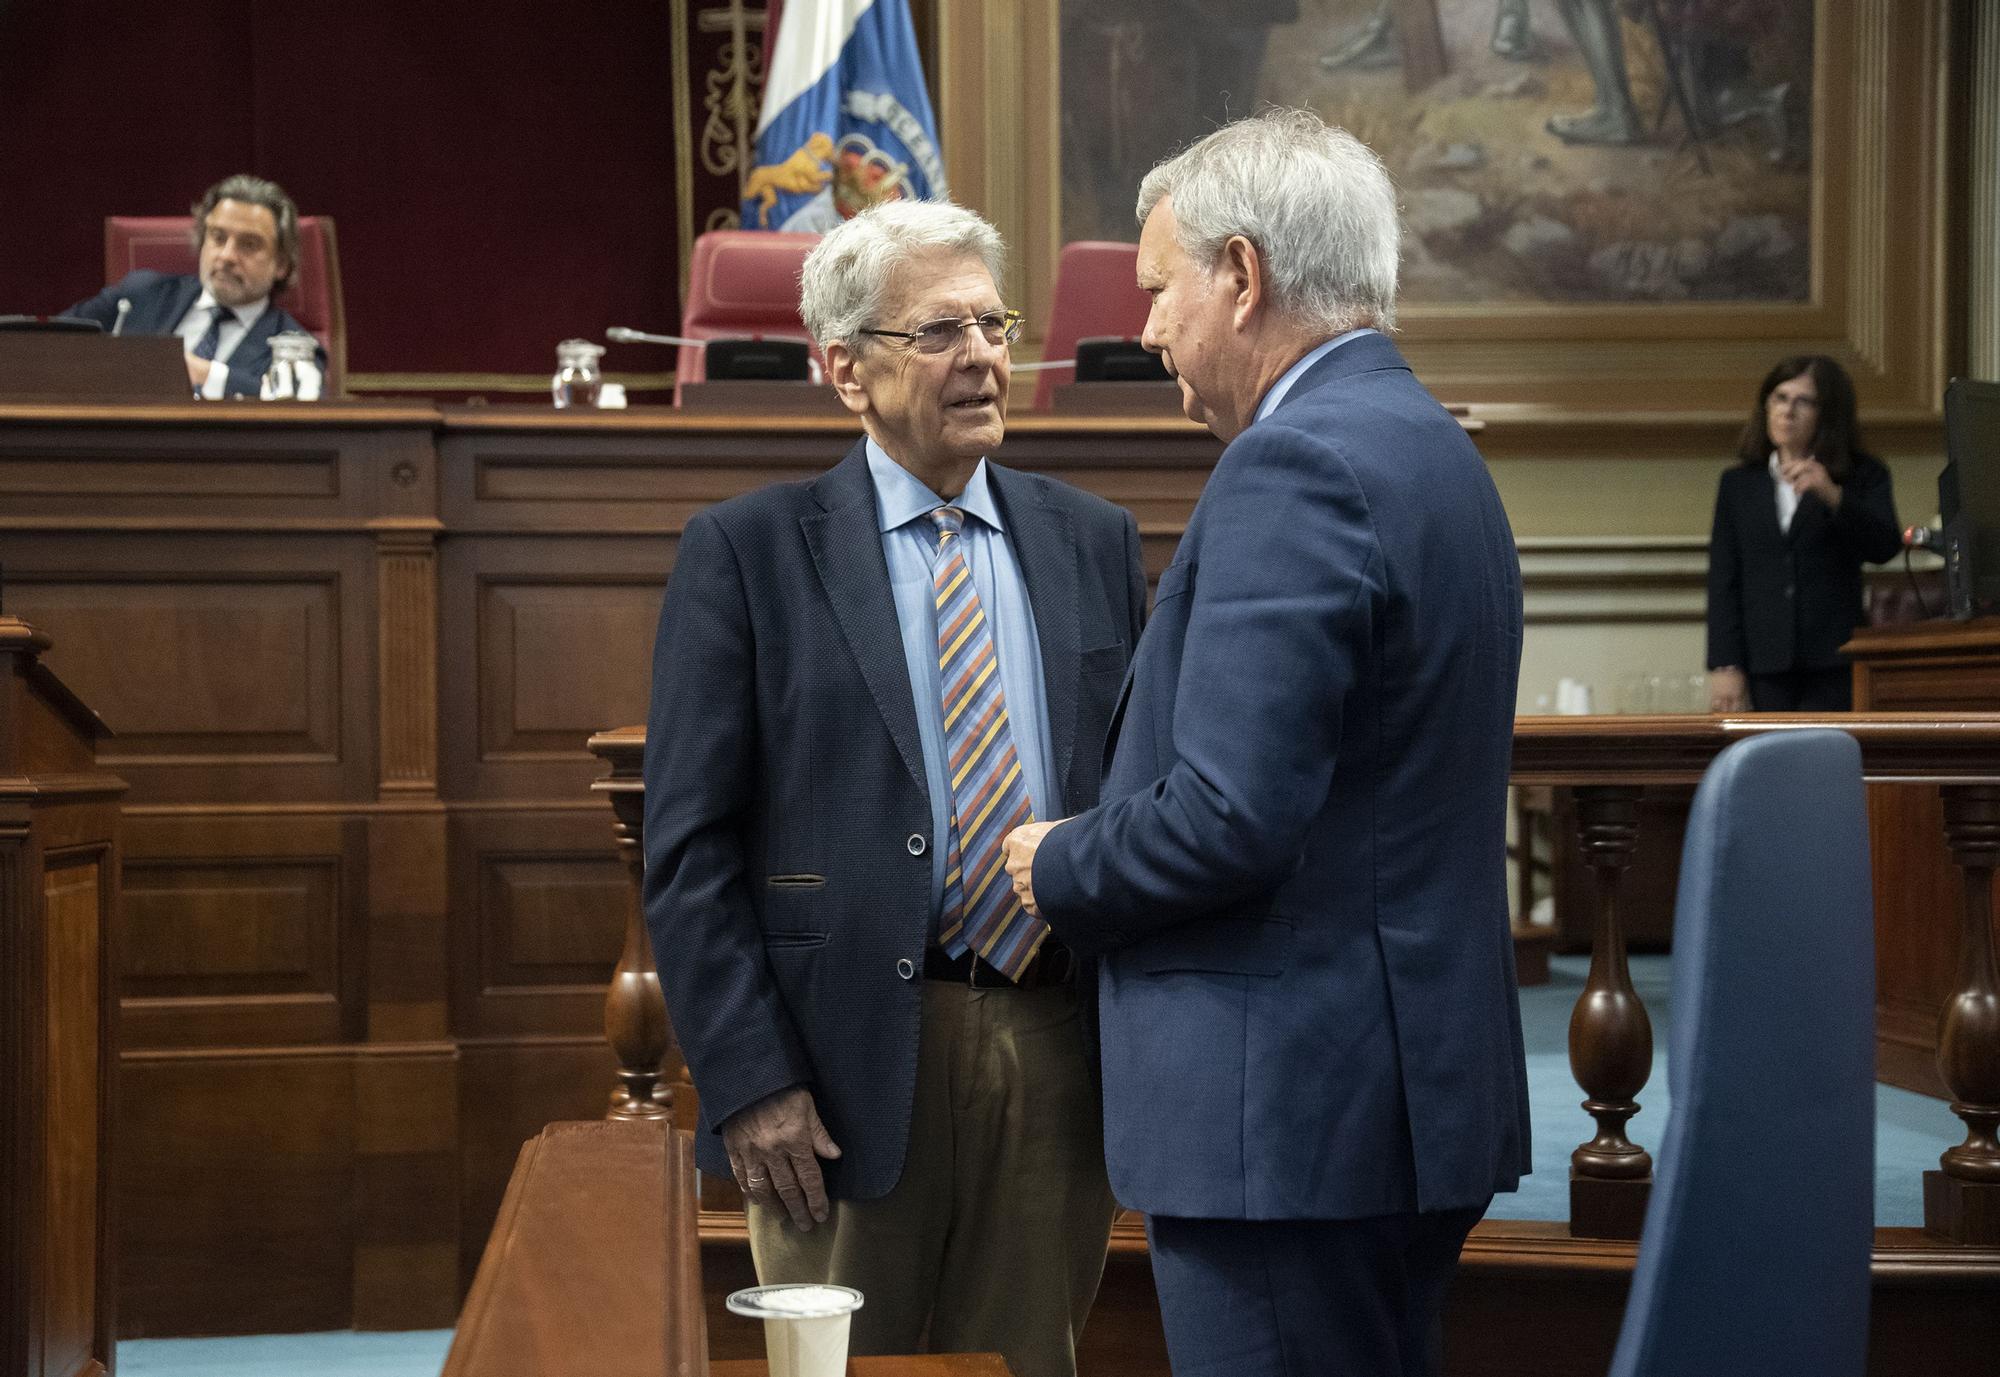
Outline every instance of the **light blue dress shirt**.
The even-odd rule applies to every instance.
[[[913,695],[932,813],[932,934],[944,893],[951,801],[945,749],[933,582],[939,532],[927,514],[946,503],[870,439],[865,442],[880,529]],[[1050,771],[1053,753],[1039,641],[1026,585],[989,484],[986,461],[980,460],[960,497],[949,504],[968,513],[961,535],[970,576],[993,633],[999,674],[1024,782],[1036,819],[1055,818],[1060,795]]]
[[[1259,405],[1254,420],[1261,421],[1271,414],[1301,377],[1321,359],[1343,344],[1362,335],[1380,333],[1371,327],[1360,327],[1332,338],[1315,347],[1288,369],[1272,386]]]

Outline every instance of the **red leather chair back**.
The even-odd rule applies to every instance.
[[[1073,359],[1078,339],[1105,336],[1136,338],[1144,328],[1150,305],[1148,297],[1136,285],[1137,244],[1103,241],[1076,241],[1064,246],[1059,255],[1050,318],[1044,339],[1043,359]],[[1073,366],[1038,372],[1034,408],[1048,410],[1056,387],[1074,381]]]
[[[329,359],[327,391],[339,394],[345,374],[346,331],[334,223],[330,216],[301,217],[299,221],[299,258],[290,286],[274,300],[319,340]],[[105,282],[115,282],[133,270],[147,269],[172,274],[193,274],[198,267],[198,255],[190,239],[192,220],[189,216],[142,217],[112,216],[105,220]]]
[[[798,309],[800,271],[805,258],[820,238],[817,234],[744,230],[716,230],[699,235],[693,248],[687,299],[683,313],[681,335],[697,339],[758,336],[807,340],[808,336]],[[705,381],[704,349],[681,346],[676,364],[676,402],[681,383]]]

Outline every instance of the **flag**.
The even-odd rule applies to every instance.
[[[908,0],[786,0],[770,59],[752,166],[744,181],[742,227],[823,232],[871,205],[894,198],[939,199],[949,196],[932,112],[920,66]]]

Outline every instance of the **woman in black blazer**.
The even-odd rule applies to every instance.
[[[1853,384],[1839,364],[1821,355],[1783,359],[1764,379],[1739,449],[1740,462],[1721,476],[1709,554],[1707,624],[1710,710],[1715,711],[1845,711],[1851,707],[1851,671],[1839,651],[1862,617],[1861,563],[1889,561],[1901,547],[1889,471],[1860,445]]]

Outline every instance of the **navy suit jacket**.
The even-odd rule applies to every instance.
[[[1051,831],[1037,853],[1033,888],[1054,930],[1077,948],[1103,951],[1099,1002],[1107,1159],[1118,1200],[1145,1212],[1205,1219],[1337,1219],[1481,1205],[1529,1168],[1526,1084],[1505,886],[1504,827],[1523,612],[1516,544],[1484,463],[1457,423],[1421,387],[1386,336],[1364,335],[1332,351],[1223,453],[1165,573],[1118,712],[1103,806]]]
[[[169,275],[138,269],[93,297],[69,308],[64,314],[96,321],[108,332],[117,321],[117,303],[122,297],[132,304],[120,333],[143,336],[171,335],[201,294],[200,280],[195,275]],[[271,361],[270,337],[283,331],[310,332],[273,301],[248,331],[227,360],[228,378],[225,395],[256,397]],[[316,352],[322,374],[328,365],[325,352],[321,347]]]
[[[1708,667],[1732,666],[1757,674],[1839,667],[1847,662],[1840,652],[1862,617],[1862,562],[1887,562],[1902,548],[1889,470],[1874,458],[1856,454],[1837,510],[1810,493],[1801,498],[1788,532],[1779,526],[1773,482],[1766,465],[1736,464],[1724,472],[1719,483],[1709,553],[1708,590]]]
[[[923,961],[931,917],[931,814],[914,704],[863,444],[837,466],[812,482],[779,484],[721,503],[690,519],[681,538],[658,625],[645,764],[644,907],[671,1022],[700,1098],[699,1164],[718,1175],[729,1171],[717,1125],[740,1109],[787,1086],[806,1085],[843,1156],[825,1167],[829,1191],[840,1198],[879,1198],[901,1177],[917,1066]],[[1027,587],[1041,651],[1056,775],[1066,813],[1097,799],[1104,732],[1144,616],[1145,588],[1135,521],[1119,507],[1047,478],[989,465],[991,484]]]

